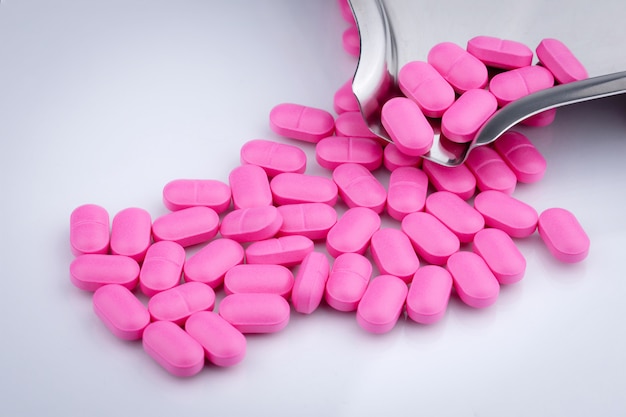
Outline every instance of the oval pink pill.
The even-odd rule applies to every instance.
[[[73,210],[70,216],[70,243],[72,253],[76,256],[84,254],[106,254],[109,250],[110,233],[108,212],[103,207],[93,204],[87,204],[78,207]]]
[[[588,78],[587,70],[564,43],[556,39],[547,38],[542,40],[536,49],[536,52],[539,60],[554,76],[561,84],[581,80]]]
[[[384,187],[372,173],[366,168],[361,165],[352,163],[347,163],[339,166],[334,170],[332,175],[333,181],[337,184],[339,195],[348,207],[364,207],[369,208],[377,213],[381,213],[384,209],[387,197],[387,193]]]
[[[426,211],[434,216],[439,220],[459,238],[460,242],[466,243],[471,241],[476,233],[484,228],[484,217],[470,205],[455,194],[444,191],[439,191],[432,194],[427,198],[425,206]]]
[[[204,350],[200,343],[193,338],[179,326],[171,322],[163,321],[150,323],[145,329],[142,342],[144,349],[156,362],[173,375],[181,377],[189,377],[195,375],[201,371],[204,366],[205,359]]]
[[[345,253],[338,256],[335,260],[326,283],[325,294],[325,299],[328,305],[339,311],[353,311],[357,309],[358,304],[362,297],[369,283],[372,273],[372,264],[365,256],[355,253]]]
[[[281,227],[283,220],[282,216],[276,207],[272,206],[260,206],[233,210],[224,216],[220,228],[220,232],[223,237],[231,239],[238,242],[249,242],[267,239],[273,237]]]
[[[486,66],[478,59],[456,44],[449,42],[444,42],[436,45],[429,51],[427,60],[459,94],[472,89],[481,89],[487,84],[488,74]]]
[[[463,164],[453,167],[444,166],[440,164],[430,161],[424,160],[422,168],[429,178],[432,185],[439,191],[446,191],[451,192],[459,196],[462,200],[467,200],[474,195],[476,188],[476,179],[467,166]]]
[[[316,108],[290,103],[284,103],[276,106],[270,111],[270,128],[276,133],[282,136],[307,142],[317,143],[319,140],[332,134],[334,130],[334,118],[330,113],[322,109]]]
[[[351,137],[331,136],[321,140],[316,146],[316,159],[319,165],[325,168],[332,170],[338,166],[345,163],[354,163],[362,165],[369,170],[374,170],[378,168],[382,165],[383,155],[383,149],[380,143],[373,139],[364,137]]]
[[[242,165],[232,170],[229,176],[229,181],[231,189],[234,208],[237,209],[272,205],[272,195],[267,175],[261,167],[254,165]]]
[[[243,360],[245,356],[247,343],[244,335],[233,326],[216,313],[208,311],[202,311],[191,315],[185,323],[185,331],[193,338],[200,343],[204,350],[205,356],[212,364],[219,366],[226,367],[235,365]]]
[[[233,267],[225,274],[224,283],[224,289],[226,294],[244,293],[271,293],[280,295],[286,298],[290,296],[294,283],[294,276],[290,269],[282,265],[268,264],[241,264]]]
[[[498,191],[488,190],[480,193],[474,198],[474,207],[483,217],[487,226],[499,229],[505,232],[510,236],[516,238],[522,238],[530,236],[536,230],[538,218],[538,213],[533,207],[507,194]]]
[[[113,284],[103,286],[99,288],[94,292],[93,299],[93,307],[96,314],[103,322],[110,331],[117,337],[124,340],[137,340],[141,338],[144,330],[150,321],[150,316],[147,309],[144,306],[130,290],[120,285]]]
[[[257,165],[264,169],[269,178],[285,172],[302,173],[306,170],[306,154],[300,148],[290,145],[261,139],[257,139],[248,142],[243,145],[240,151],[240,159],[242,164],[246,164]]]
[[[488,66],[498,68],[510,70],[531,65],[533,57],[533,51],[527,46],[522,43],[490,36],[476,36],[468,41],[467,46],[467,51]]]
[[[317,309],[320,304],[323,297],[326,283],[328,278],[330,267],[327,256],[323,253],[319,252],[311,252],[304,258],[295,278],[295,282],[292,290],[291,299],[292,304],[297,312],[304,314],[310,314]]]
[[[171,289],[158,293],[151,298],[148,303],[148,310],[154,321],[170,321],[180,325],[184,324],[188,317],[192,314],[199,311],[212,310],[215,304],[215,293],[212,288],[207,285],[197,282],[187,282]]]
[[[425,212],[418,212],[407,215],[402,221],[401,226],[402,231],[408,236],[416,252],[422,259],[431,264],[440,265],[444,265],[452,254],[458,251],[460,247],[460,242],[458,237],[439,220],[434,216]]]
[[[176,242],[170,241],[160,241],[151,245],[147,252],[141,267],[139,278],[139,283],[141,291],[148,296],[152,296],[159,292],[172,288],[179,284],[181,279],[183,268],[186,258],[186,254],[184,248]]]
[[[560,261],[567,263],[574,263],[582,261],[587,257],[590,246],[590,239],[573,213],[565,209],[559,208],[551,208],[544,211],[539,215],[538,222],[538,228],[539,234],[552,255]]]
[[[386,333],[392,330],[399,318],[403,310],[408,291],[407,284],[400,278],[390,275],[379,275],[372,280],[368,286],[358,306],[356,318],[360,327],[369,332],[379,334]]]
[[[489,90],[496,98],[500,107],[502,107],[529,94],[554,86],[554,77],[546,68],[539,66],[528,66],[500,73],[494,76],[489,83]]]
[[[453,279],[456,292],[464,303],[475,308],[483,308],[492,305],[497,299],[500,288],[497,280],[483,259],[474,252],[460,251],[449,257],[447,264],[447,268]]]
[[[412,167],[400,167],[393,171],[390,176],[389,182],[386,208],[390,216],[400,222],[407,214],[423,210],[428,190],[428,178],[426,174],[418,168]]]
[[[359,107],[358,102],[352,90],[352,78],[351,78],[343,84],[335,93],[333,97],[333,108],[336,113],[339,114],[346,112],[359,112]]]
[[[336,224],[337,218],[337,211],[332,207],[323,203],[304,203],[300,204],[291,204],[279,206],[278,210],[283,218],[283,222],[279,230],[278,235],[282,236],[293,235],[301,235],[309,238],[313,240],[325,239],[330,229]]]
[[[281,205],[301,203],[324,203],[332,206],[337,202],[338,194],[337,185],[330,179],[325,177],[294,173],[284,173],[278,175],[271,180],[270,187],[275,205]]]
[[[244,249],[239,243],[231,239],[225,238],[220,238],[212,241],[190,257],[184,264],[184,278],[187,282],[191,281],[200,282],[208,285],[213,288],[219,287],[223,282],[224,276],[229,269],[244,262]]]
[[[111,229],[110,246],[112,254],[128,256],[139,262],[142,261],[151,242],[152,237],[151,233],[152,225],[151,215],[144,209],[132,207],[123,210],[116,214],[113,219]]]
[[[286,299],[278,294],[256,293],[228,294],[221,302],[219,308],[219,315],[244,334],[251,333],[275,333],[285,328],[288,324],[290,316],[290,306]]]
[[[487,90],[479,89],[471,89],[462,94],[448,110],[442,115],[441,129],[444,136],[453,142],[460,143],[464,143],[472,141],[475,135],[480,128],[496,110],[498,105],[495,96]]]
[[[420,156],[412,156],[402,153],[394,143],[390,143],[384,148],[383,157],[383,164],[387,170],[392,171],[398,168],[403,167],[418,167],[421,165],[422,159]]]
[[[339,114],[335,121],[335,135],[339,137],[353,137],[374,139],[377,143],[379,139],[377,135],[370,130],[367,124],[366,124],[360,111],[358,109],[355,111],[347,111]]]
[[[543,178],[547,167],[547,163],[545,159],[530,140],[524,135],[518,132],[510,131],[502,135],[498,140],[494,142],[494,148],[515,174],[519,182],[526,183],[533,183],[538,181]]]
[[[162,192],[164,206],[170,210],[175,211],[191,207],[200,206],[206,206],[220,213],[229,208],[231,200],[231,190],[229,185],[221,181],[208,179],[177,179],[166,184]]]
[[[406,303],[406,308],[408,317],[417,323],[426,324],[432,324],[442,319],[445,314],[451,293],[453,282],[451,275],[445,268],[435,265],[426,265],[418,270],[413,277],[408,293]]]
[[[245,249],[245,254],[247,262],[251,264],[275,264],[287,266],[293,266],[301,263],[305,256],[314,250],[314,244],[312,240],[304,236],[297,235],[285,236],[254,242]]]
[[[381,121],[385,129],[393,141],[404,154],[415,156],[420,156],[429,151],[433,143],[434,133],[433,129],[420,108],[415,102],[410,99],[403,97],[396,97],[389,100],[382,106],[381,113]]]
[[[342,35],[342,44],[345,51],[349,54],[353,56],[358,57],[360,53],[360,36],[357,28],[354,24],[345,29]]]
[[[70,280],[77,288],[87,291],[94,291],[103,286],[109,284],[118,284],[124,286],[130,290],[134,289],[138,281],[140,270],[139,264],[133,259],[129,257],[120,255],[94,254],[85,254],[75,258],[70,265]]]
[[[456,98],[454,90],[451,86],[431,64],[421,61],[413,61],[404,65],[400,70],[398,74],[398,82],[400,90],[409,98],[417,104],[425,116],[433,118],[440,118],[447,109],[452,105]]]
[[[370,244],[370,249],[373,258],[381,274],[393,275],[400,278],[408,284],[419,267],[419,260],[408,237],[400,230],[391,228],[384,228],[375,232],[372,236]]]
[[[219,225],[219,217],[215,211],[209,207],[199,206],[179,210],[162,216],[156,219],[152,226],[153,235],[155,241],[173,241],[184,247],[190,246],[205,242],[212,238],[217,234]]]
[[[369,245],[372,235],[381,227],[381,219],[375,211],[364,207],[356,207],[347,210],[330,230],[327,236],[326,244],[328,252],[331,256],[336,257],[343,253],[351,252],[356,253],[363,254]]]
[[[482,230],[476,234],[473,243],[473,251],[482,257],[500,284],[510,284],[515,283],[523,278],[526,268],[526,260],[509,235],[498,229],[488,228]]]
[[[495,150],[486,146],[482,146],[476,148],[471,151],[465,163],[476,178],[478,189],[482,191],[489,190],[495,190],[503,192],[507,194],[512,194],[515,189],[517,182],[517,178],[514,173]]]

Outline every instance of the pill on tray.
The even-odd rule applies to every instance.
[[[152,222],[150,214],[145,210],[140,208],[133,207],[122,210],[115,215],[112,221],[110,241],[110,246],[112,254],[128,256],[141,263],[152,240]]]
[[[508,131],[501,136],[498,140],[494,142],[494,148],[515,174],[519,182],[526,183],[533,183],[539,181],[544,175],[547,167],[547,163],[545,159],[530,140],[524,135],[518,132],[512,131]]]
[[[294,276],[290,269],[282,265],[268,264],[241,264],[233,267],[225,274],[224,281],[224,290],[226,294],[245,293],[271,293],[280,295],[289,299],[294,283]]]
[[[538,228],[539,234],[552,255],[557,259],[566,263],[574,263],[579,262],[586,258],[588,254],[590,246],[590,239],[573,213],[565,209],[559,208],[551,208],[544,211],[539,215],[538,222]]]
[[[290,204],[279,206],[278,210],[283,218],[283,222],[278,232],[278,236],[297,235],[301,235],[307,237],[312,240],[318,240],[325,239],[330,229],[336,224],[337,218],[337,212],[333,207],[323,203],[303,203],[299,204]]]
[[[393,275],[400,278],[405,282],[409,283],[420,265],[419,260],[407,235],[399,229],[391,228],[381,228],[372,235],[370,245],[370,249],[373,259],[381,274]]]
[[[496,98],[500,107],[505,106],[510,103],[532,93],[554,86],[554,78],[551,72],[542,66],[536,65],[534,66],[528,66],[500,73],[494,76],[489,83],[489,90]]]
[[[220,228],[220,234],[225,238],[231,239],[237,242],[249,242],[267,239],[275,236],[283,222],[282,216],[275,206],[260,206],[233,210],[226,214],[222,220]]]
[[[93,307],[96,314],[103,322],[108,329],[117,337],[124,340],[137,340],[141,338],[144,330],[150,321],[150,315],[147,309],[129,289],[123,286],[115,284],[111,284],[100,287],[94,292],[93,299]]]
[[[235,209],[272,205],[272,195],[267,174],[261,167],[254,165],[242,165],[230,171],[229,178],[229,183],[231,188],[233,204]]]
[[[317,108],[291,103],[283,103],[273,107],[269,114],[270,124],[270,128],[277,134],[282,136],[307,142],[317,143],[319,140],[332,134],[335,127],[333,115],[325,110]]]
[[[374,211],[368,208],[362,207],[349,208],[340,218],[335,225],[330,230],[327,236],[326,243],[327,250],[331,256],[336,257],[343,253],[353,252],[354,253],[364,254],[369,245],[372,235],[381,227],[381,220],[378,214]]]
[[[489,190],[497,190],[511,195],[515,189],[517,182],[517,178],[515,174],[495,150],[487,146],[481,146],[473,149],[468,156],[465,164],[475,176],[478,189],[482,191]]]
[[[460,247],[460,242],[458,237],[439,220],[430,213],[422,212],[416,212],[408,215],[401,221],[401,229],[409,238],[417,254],[425,261],[431,264],[440,265],[445,265],[449,256],[458,251]]]
[[[447,109],[452,105],[456,98],[454,89],[431,64],[421,61],[412,61],[403,65],[398,74],[398,84],[400,89],[404,95],[414,101],[422,111],[425,116],[433,118],[440,118]]]
[[[144,332],[142,341],[143,347],[147,354],[166,370],[175,376],[184,377],[189,377],[195,375],[201,371],[204,366],[205,360],[205,354],[202,345],[186,332],[179,326],[171,322],[163,321],[149,323]]]
[[[184,248],[176,242],[170,241],[160,241],[154,243],[149,247],[141,267],[139,278],[139,285],[142,292],[148,296],[152,296],[157,293],[174,287],[180,283],[184,264],[186,259],[186,254]]]
[[[406,215],[423,209],[428,191],[428,177],[423,171],[415,167],[399,167],[392,172],[389,179],[388,191],[386,208],[389,215],[400,222]]]
[[[219,314],[227,321],[241,332],[245,334],[252,333],[274,333],[284,329],[288,324],[290,317],[290,306],[287,300],[283,297],[277,294],[259,293],[241,293],[228,295],[221,300],[219,307]]]
[[[487,226],[499,229],[505,232],[512,237],[517,238],[522,238],[530,236],[536,230],[538,218],[538,213],[533,207],[507,194],[493,190],[488,190],[480,193],[474,198],[474,207],[483,217]]]
[[[381,111],[381,122],[387,132],[393,141],[403,153],[414,156],[418,156],[423,155],[429,151],[433,143],[434,133],[432,127],[416,103],[410,99],[405,97],[396,97],[389,100],[383,104]]]
[[[288,235],[255,242],[251,243],[245,250],[245,255],[247,263],[254,264],[277,264],[287,266],[293,266],[299,264],[307,254],[313,251],[314,247],[314,242],[309,238],[299,235]]]
[[[542,40],[536,49],[536,53],[539,60],[554,76],[558,82],[563,84],[588,78],[588,74],[586,69],[567,46],[562,42],[556,39],[547,38]]]
[[[523,278],[526,268],[526,261],[523,255],[517,247],[511,237],[503,231],[495,228],[486,228],[477,233],[473,242],[473,251],[482,257],[500,284],[510,284],[515,283]]]
[[[434,46],[428,53],[427,62],[433,66],[443,77],[447,81],[452,85],[456,92],[463,93],[472,89],[482,89],[487,84],[488,76],[488,72],[485,64],[458,45],[451,42],[443,42]]]
[[[78,207],[73,210],[70,216],[70,243],[72,253],[76,256],[87,254],[106,254],[109,250],[110,234],[109,215],[106,209],[98,205],[92,204],[86,204]]]
[[[328,258],[324,253],[315,251],[308,254],[303,260],[296,275],[291,297],[291,301],[296,311],[303,314],[310,314],[316,310],[320,304],[324,295],[324,292],[330,269]]]
[[[472,141],[478,131],[497,109],[497,100],[491,92],[483,89],[471,89],[462,94],[450,107],[442,116],[441,125],[441,129],[444,136],[451,141],[457,143],[466,143]]]
[[[460,165],[453,167],[445,166],[432,161],[424,160],[422,168],[429,178],[431,183],[437,191],[446,191],[454,193],[464,200],[468,200],[474,195],[476,188],[476,178],[465,164]]]
[[[242,164],[246,164],[257,165],[264,169],[269,178],[285,172],[302,173],[306,170],[306,155],[303,150],[295,146],[262,139],[257,139],[246,142],[240,150],[240,159]]]
[[[430,194],[426,201],[425,207],[425,211],[433,215],[452,231],[459,239],[463,243],[471,242],[475,234],[484,227],[484,219],[479,212],[465,201],[455,194],[443,190]]]
[[[121,255],[95,254],[85,254],[75,258],[70,265],[70,281],[78,288],[87,291],[94,291],[103,286],[109,284],[119,284],[131,290],[137,285],[140,271],[140,267],[136,260],[129,257]]]
[[[357,310],[356,319],[360,327],[369,332],[378,334],[387,333],[393,329],[403,311],[408,291],[407,284],[400,278],[390,275],[380,275],[372,279],[358,305]]]
[[[497,300],[500,288],[499,283],[482,257],[473,252],[463,251],[459,251],[452,255],[447,262],[447,268],[453,279],[455,289],[461,300],[466,304],[475,308],[482,308],[490,306]]]
[[[357,309],[358,304],[364,293],[367,287],[371,277],[373,268],[369,259],[362,255],[355,253],[345,253],[338,256],[335,260],[326,283],[325,294],[325,299],[328,305],[339,311],[353,311]]]
[[[330,136],[321,140],[316,146],[316,160],[320,166],[332,170],[338,166],[345,163],[356,163],[364,166],[369,170],[374,170],[378,168],[382,165],[383,155],[383,149],[380,143],[371,138],[357,137]]]
[[[532,64],[533,52],[529,47],[522,43],[515,41],[489,36],[476,36],[468,41],[466,50],[471,54],[483,62],[487,66],[509,70],[522,67],[529,66]]]
[[[451,293],[453,282],[451,275],[445,268],[435,265],[425,265],[416,272],[413,278],[407,295],[406,304],[406,308],[408,317],[417,323],[426,324],[432,324],[442,319],[445,314]]]
[[[209,286],[205,284],[197,282],[187,282],[173,288],[159,293],[150,298],[148,305],[148,310],[154,321],[170,321],[182,326],[189,316],[197,311],[213,310],[215,303],[216,296],[214,290]]]
[[[198,251],[188,258],[184,265],[184,277],[185,281],[192,281],[204,283],[214,288],[219,287],[223,282],[224,276],[229,269],[244,262],[244,250],[241,244],[234,240],[226,238],[218,238],[208,243]]]
[[[368,169],[361,165],[353,163],[347,163],[340,165],[334,169],[332,175],[333,181],[337,184],[339,195],[348,207],[366,207],[371,209],[380,214],[384,209],[387,197],[387,192],[384,186],[380,182]]]
[[[245,356],[247,344],[245,337],[242,333],[216,313],[209,311],[203,311],[192,314],[185,323],[185,331],[197,341],[200,343],[204,350],[206,359],[215,365],[225,367],[231,366],[235,365],[243,360]]]
[[[209,179],[178,179],[171,181],[165,185],[162,192],[164,206],[170,210],[174,211],[196,206],[205,206],[214,210],[218,213],[222,213],[229,208],[231,200],[231,190],[229,185],[221,181]]]
[[[275,205],[282,205],[300,203],[324,203],[332,206],[337,202],[338,194],[337,186],[330,178],[319,176],[295,173],[285,173],[275,176],[270,182],[270,187]]]
[[[153,236],[155,241],[167,240],[176,242],[185,247],[194,245],[208,241],[217,234],[219,225],[219,216],[214,210],[208,207],[200,206],[178,210],[164,215],[154,220],[152,227]]]

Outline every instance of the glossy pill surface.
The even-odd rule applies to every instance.
[[[162,193],[162,197],[165,207],[170,210],[175,211],[196,206],[205,206],[214,210],[218,213],[222,213],[230,206],[231,200],[231,191],[229,185],[221,181],[209,179],[179,179],[171,181],[164,186]]]
[[[112,220],[110,244],[112,254],[128,256],[139,262],[142,261],[151,242],[152,237],[151,233],[152,225],[151,215],[145,210],[140,208],[132,207],[122,210],[116,214]]]
[[[560,261],[567,263],[574,263],[579,262],[586,258],[589,252],[590,244],[590,239],[573,213],[565,209],[559,208],[551,208],[544,211],[539,215],[538,222],[538,228],[539,234],[552,255]]]
[[[403,153],[413,156],[419,156],[424,154],[429,151],[433,143],[434,133],[432,127],[417,104],[409,98],[401,97],[396,97],[389,100],[382,106],[381,113],[381,122],[387,132],[393,141]]]
[[[399,167],[391,173],[389,180],[386,210],[393,219],[401,221],[408,214],[422,210],[424,206],[428,190],[428,176],[421,170],[414,167]]]
[[[278,210],[283,218],[283,222],[279,230],[278,235],[282,236],[291,235],[301,235],[309,238],[313,240],[320,240],[326,238],[329,230],[336,224],[337,218],[337,211],[332,207],[323,203],[303,203],[301,204],[291,204],[279,206]]]
[[[189,377],[195,375],[201,371],[204,366],[205,359],[204,350],[200,343],[193,338],[179,326],[174,323],[165,321],[158,321],[149,324],[145,329],[142,342],[144,350],[160,365],[166,370],[172,374],[179,377]]]
[[[442,116],[441,129],[445,137],[454,142],[459,143],[464,143],[472,141],[477,132],[480,128],[496,110],[498,105],[495,96],[487,90],[479,89],[472,89],[467,91],[458,98]]]
[[[327,250],[331,256],[336,257],[343,253],[353,252],[354,253],[364,254],[370,242],[371,236],[381,227],[381,219],[375,211],[364,207],[356,207],[347,210],[339,219],[335,225],[329,231],[326,242]]]
[[[333,97],[333,108],[338,115],[345,112],[358,112],[359,110],[358,102],[352,90],[352,78],[351,78],[339,87],[335,93]]]
[[[231,239],[225,238],[219,238],[212,241],[207,244],[197,252],[187,259],[184,266],[184,278],[187,282],[192,281],[206,284],[213,288],[219,287],[223,282],[224,276],[229,269],[243,262],[244,258],[244,250],[241,244]]]
[[[392,171],[400,167],[419,167],[421,164],[422,158],[418,156],[413,156],[407,155],[401,152],[395,144],[391,143],[385,146],[383,154],[383,164],[387,170]]]
[[[251,264],[275,264],[287,266],[293,266],[299,264],[308,253],[312,252],[314,248],[314,244],[312,240],[304,236],[298,235],[285,236],[254,242],[248,246],[245,250],[246,261]]]
[[[255,165],[242,165],[232,170],[229,176],[229,183],[231,188],[233,204],[235,209],[272,205],[272,196],[268,177],[263,168]]]
[[[365,137],[351,137],[331,136],[321,140],[316,146],[316,160],[320,166],[332,170],[338,166],[345,163],[354,163],[362,165],[369,170],[374,170],[378,168],[382,165],[383,155],[383,148],[376,140]]]
[[[432,324],[442,319],[445,314],[451,293],[453,282],[451,275],[445,268],[435,265],[425,265],[416,272],[412,280],[408,293],[406,303],[406,308],[408,317],[417,323],[426,324]]]
[[[429,51],[427,60],[443,77],[447,81],[452,85],[456,92],[461,93],[473,89],[481,89],[487,84],[488,74],[486,66],[478,59],[456,44],[449,42],[444,42],[436,45]]]
[[[152,229],[155,242],[164,240],[173,241],[184,247],[190,246],[205,242],[212,238],[217,234],[219,225],[219,216],[214,210],[208,207],[200,206],[178,210],[155,219]]]
[[[536,230],[538,218],[538,213],[533,207],[507,194],[497,191],[489,190],[479,193],[474,200],[474,207],[483,217],[487,226],[499,229],[505,232],[512,237],[519,238],[529,237]]]
[[[536,49],[537,56],[542,64],[549,69],[557,80],[563,84],[588,78],[588,74],[586,69],[567,46],[562,42],[556,39],[550,38],[542,40]]]
[[[398,76],[398,82],[400,90],[409,98],[417,104],[425,116],[433,118],[440,118],[443,114],[453,103],[456,99],[454,89],[431,64],[421,61],[413,61],[404,65],[400,70]]]
[[[529,47],[522,43],[515,41],[489,36],[476,36],[468,41],[466,50],[471,54],[480,60],[486,65],[492,67],[510,70],[531,65],[533,57],[533,52]]]
[[[276,176],[270,182],[270,187],[275,205],[281,205],[301,203],[324,203],[329,205],[333,205],[337,202],[338,196],[338,192],[337,185],[330,179],[326,177],[295,173],[284,173]]]
[[[273,237],[279,230],[283,222],[282,216],[276,207],[272,206],[259,206],[233,210],[226,214],[222,220],[220,228],[220,233],[224,238],[228,238],[238,242],[249,242],[267,239]]]
[[[235,365],[243,360],[246,353],[247,343],[244,335],[233,326],[216,313],[209,311],[202,311],[191,315],[185,323],[185,331],[203,346],[205,356],[212,364],[219,366],[226,367]]]
[[[335,260],[331,270],[326,284],[325,293],[325,299],[328,305],[339,311],[353,311],[357,309],[358,304],[362,297],[369,283],[372,273],[372,264],[365,256],[355,253],[345,253],[338,256]]]
[[[157,293],[174,287],[180,283],[184,264],[186,259],[185,249],[177,243],[172,241],[160,241],[153,244],[149,247],[141,267],[139,278],[139,283],[141,291],[148,296],[152,296]]]
[[[286,299],[278,294],[256,293],[241,293],[228,295],[221,301],[219,308],[219,314],[227,321],[244,334],[251,333],[275,333],[285,328],[288,324],[290,316],[290,306]]]
[[[294,283],[294,276],[290,269],[282,265],[268,264],[241,264],[233,267],[225,274],[224,281],[224,289],[226,294],[245,293],[268,293],[277,294],[289,299]]]
[[[370,282],[357,308],[357,323],[365,330],[372,333],[380,334],[390,332],[397,322],[403,310],[408,291],[407,284],[400,278],[390,275],[379,275]]]
[[[491,190],[496,190],[508,194],[512,194],[515,189],[517,182],[517,178],[515,174],[494,149],[486,146],[482,146],[476,148],[471,151],[465,163],[476,178],[477,186],[480,191]]]
[[[119,284],[131,290],[137,285],[140,271],[139,263],[130,257],[119,255],[95,254],[85,254],[75,258],[70,265],[70,279],[73,284],[80,289],[87,291],[95,291],[100,287],[109,284]]]
[[[473,243],[473,251],[482,257],[500,284],[510,284],[515,283],[523,278],[526,268],[526,260],[509,235],[498,229],[488,228],[482,230],[476,234]]]
[[[422,259],[431,264],[440,265],[445,265],[449,256],[458,251],[460,247],[460,242],[458,237],[439,220],[430,213],[422,212],[418,212],[407,215],[402,221],[401,226],[402,231],[408,236],[416,252]]]
[[[352,163],[347,163],[338,166],[333,172],[332,177],[338,188],[339,195],[348,207],[365,207],[371,209],[377,213],[381,213],[386,205],[387,193],[384,187],[374,175],[366,168],[361,165]]]
[[[392,228],[382,228],[375,232],[372,236],[370,244],[370,250],[375,263],[381,274],[393,275],[400,278],[407,283],[411,281],[412,277],[419,267],[419,260],[407,235],[400,230]]]
[[[518,132],[512,131],[508,131],[499,138],[494,144],[494,148],[515,174],[519,182],[526,183],[533,183],[538,181],[543,178],[547,167],[547,162],[543,156],[526,136]]]
[[[365,122],[361,113],[358,109],[357,111],[347,111],[338,115],[335,121],[335,135],[339,137],[345,137],[368,138],[373,139],[378,142],[378,136],[371,131]]]
[[[181,326],[191,314],[199,311],[212,310],[215,304],[215,293],[212,288],[207,285],[197,282],[187,282],[171,289],[159,293],[150,298],[148,305],[149,312],[154,321],[171,321]]]
[[[306,155],[303,150],[295,146],[262,139],[258,139],[247,142],[243,145],[240,151],[240,160],[242,164],[246,164],[257,165],[264,169],[266,173],[269,177],[273,177],[278,174],[287,172],[298,173],[303,173],[306,168]]]
[[[109,249],[110,233],[109,216],[107,211],[103,207],[93,204],[87,204],[78,207],[73,210],[70,216],[70,243],[72,253],[76,256],[84,254],[103,254],[107,253]]]
[[[94,292],[93,299],[93,307],[96,314],[113,334],[117,337],[124,340],[137,340],[141,338],[144,330],[150,321],[150,315],[145,307],[129,289],[123,286],[115,284],[101,286]]]
[[[334,130],[334,118],[330,113],[322,109],[291,103],[283,103],[274,107],[270,112],[269,116],[271,129],[279,135],[303,141],[316,143],[323,138],[332,134]]]
[[[464,303],[475,308],[483,308],[492,305],[497,299],[500,288],[497,280],[483,259],[476,253],[464,251],[460,251],[449,257],[447,264],[447,268],[453,279],[456,292]]]
[[[328,258],[324,253],[314,251],[308,254],[303,260],[298,270],[292,291],[291,298],[292,305],[297,312],[304,314],[310,314],[317,309],[321,302],[324,295],[324,292],[330,269]]]
[[[427,198],[425,206],[426,211],[434,216],[452,231],[459,239],[463,243],[470,242],[475,234],[484,227],[484,217],[470,205],[455,194],[444,191],[440,191],[432,194]]]
[[[498,105],[502,107],[529,94],[554,86],[554,78],[550,71],[541,66],[527,66],[495,75],[491,80],[489,84],[489,89],[497,99]]]
[[[476,179],[467,166],[463,164],[455,167],[444,166],[434,162],[425,160],[423,164],[422,168],[429,178],[432,185],[439,191],[446,191],[451,192],[459,196],[462,200],[467,200],[474,195],[476,188]]]

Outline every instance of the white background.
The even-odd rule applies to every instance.
[[[562,108],[553,126],[524,130],[548,159],[548,170],[542,183],[518,186],[514,195],[541,210],[559,205],[576,214],[592,240],[591,252],[584,262],[570,266],[556,262],[535,235],[518,243],[529,264],[523,281],[503,288],[495,306],[475,311],[453,297],[444,320],[430,327],[403,320],[388,335],[371,335],[358,328],[353,314],[338,313],[324,306],[308,317],[293,312],[289,326],[279,334],[249,337],[246,360],[231,369],[208,367],[190,380],[170,376],[145,354],[140,343],[123,342],[112,336],[92,312],[91,294],[78,290],[69,282],[69,215],[76,206],[86,203],[102,204],[111,215],[131,205],[147,209],[155,218],[167,212],[161,202],[162,186],[175,178],[211,178],[224,180],[239,161],[239,149],[248,139],[265,138],[295,144],[270,132],[267,113],[279,102],[295,102],[332,111],[332,94],[352,75],[357,61],[342,50],[341,34],[349,25],[341,18],[336,0],[282,1],[1,0],[0,7],[0,236],[0,415],[127,416],[289,415],[568,416],[617,416],[626,414],[626,295],[625,264],[626,101],[620,97]],[[596,1],[597,11],[622,22],[617,29],[593,14],[576,12],[577,2],[561,8],[560,27],[546,36],[561,37],[592,68],[625,69],[622,43],[624,7],[621,1]],[[462,13],[454,8],[439,11],[463,17],[456,25],[429,18],[423,23],[424,46],[448,39],[463,43],[472,35],[486,34],[533,41],[545,36],[536,32],[537,23],[549,18],[538,2],[527,2],[502,21],[488,13],[497,2],[481,1]],[[501,23],[503,33],[488,33],[474,16]],[[309,157],[308,173],[325,174],[315,163],[313,145],[302,144]],[[607,30],[621,30],[618,40]]]

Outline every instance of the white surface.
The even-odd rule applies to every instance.
[[[549,160],[548,172],[542,183],[518,186],[515,195],[540,210],[556,205],[573,211],[592,238],[590,257],[578,265],[563,265],[552,259],[536,235],[519,243],[528,261],[527,277],[518,284],[502,289],[498,302],[487,310],[472,310],[453,298],[443,321],[429,328],[402,320],[391,333],[376,337],[359,329],[352,314],[340,314],[324,306],[309,317],[293,314],[289,327],[279,334],[249,337],[246,360],[232,369],[205,368],[198,376],[185,380],[170,376],[142,351],[141,343],[125,343],[112,336],[92,312],[91,295],[74,288],[69,281],[68,221],[71,210],[82,203],[100,203],[113,215],[124,207],[141,206],[156,217],[166,212],[160,201],[163,184],[178,177],[227,179],[228,172],[238,164],[240,145],[253,138],[281,140],[268,129],[268,112],[274,104],[290,101],[332,110],[332,93],[352,75],[356,61],[341,49],[341,33],[346,27],[335,1],[101,1],[37,1],[3,0],[0,6],[0,181],[3,198],[1,241],[2,301],[0,305],[0,415],[127,416],[287,415],[616,416],[626,413],[626,283],[623,270],[626,233],[625,202],[626,100],[615,98],[561,109],[553,126],[526,131]],[[310,157],[309,173],[322,174],[313,159],[313,146],[303,145]],[[571,25],[572,34],[578,33],[579,24]]]

